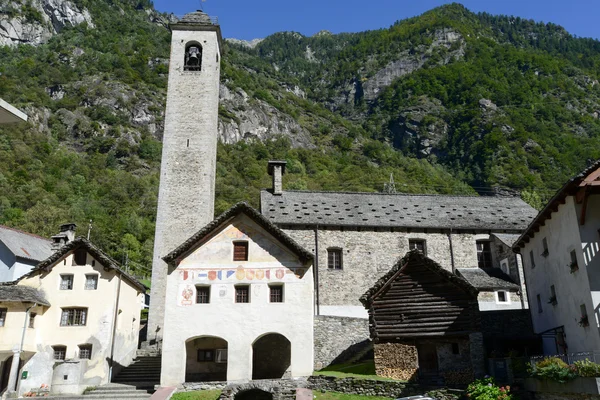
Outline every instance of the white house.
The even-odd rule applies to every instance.
[[[239,203],[192,236],[164,258],[168,265],[163,340],[161,386],[173,386],[183,382],[216,381],[242,382],[256,379],[305,377],[313,372],[313,290],[312,255],[245,203]]]
[[[545,355],[591,351],[600,351],[599,315],[600,295],[600,229],[600,161],[596,161],[593,165],[567,182],[556,194],[532,222],[515,244],[515,250],[522,254],[524,262],[524,269],[534,329],[536,333],[542,335]]]
[[[135,279],[120,269],[116,262],[84,238],[78,238],[64,245],[57,251],[17,281],[0,285],[0,370],[2,378],[0,390],[16,391],[21,395],[47,387],[53,393],[66,393],[79,394],[87,387],[101,385],[110,382],[110,376],[129,364],[134,356],[137,348],[141,305],[141,298],[146,288]]]

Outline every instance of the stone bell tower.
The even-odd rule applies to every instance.
[[[152,280],[148,332],[148,339],[151,343],[162,336],[165,307],[165,295],[167,275],[167,264],[161,259],[214,219],[214,208],[220,72],[220,51],[222,41],[220,27],[216,21],[200,10],[186,15],[178,22],[171,25],[172,34],[164,134],[152,271]]]

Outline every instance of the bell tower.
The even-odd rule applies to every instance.
[[[214,196],[215,186],[220,70],[221,31],[217,21],[200,10],[186,15],[179,22],[170,25],[172,33],[165,121],[152,271],[152,280],[148,332],[148,339],[151,343],[162,336],[166,296],[167,266],[162,258],[214,219]]]

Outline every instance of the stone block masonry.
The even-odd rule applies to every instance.
[[[343,363],[348,361],[371,346],[369,337],[368,320],[357,318],[326,316],[315,316],[314,321],[314,334],[315,368],[317,370],[332,364]]]

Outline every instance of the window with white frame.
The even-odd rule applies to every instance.
[[[341,270],[343,269],[342,258],[342,249],[338,248],[331,248],[327,249],[328,258],[328,262],[327,263],[328,269],[337,270]]]
[[[87,317],[87,308],[63,308],[62,310],[61,317],[60,326],[85,326]]]
[[[96,290],[98,285],[98,274],[86,274],[85,277],[86,277],[85,286],[85,290]]]
[[[66,346],[58,345],[56,346],[52,346],[53,350],[53,358],[56,360],[65,360],[66,358]]]
[[[90,344],[83,344],[78,346],[79,348],[79,359],[91,359],[92,351],[92,345]]]
[[[60,277],[60,290],[72,290],[73,288],[73,275],[71,274],[61,274]]]
[[[508,291],[498,290],[500,291],[496,291],[496,302],[500,304],[506,304],[510,303],[510,296]]]

